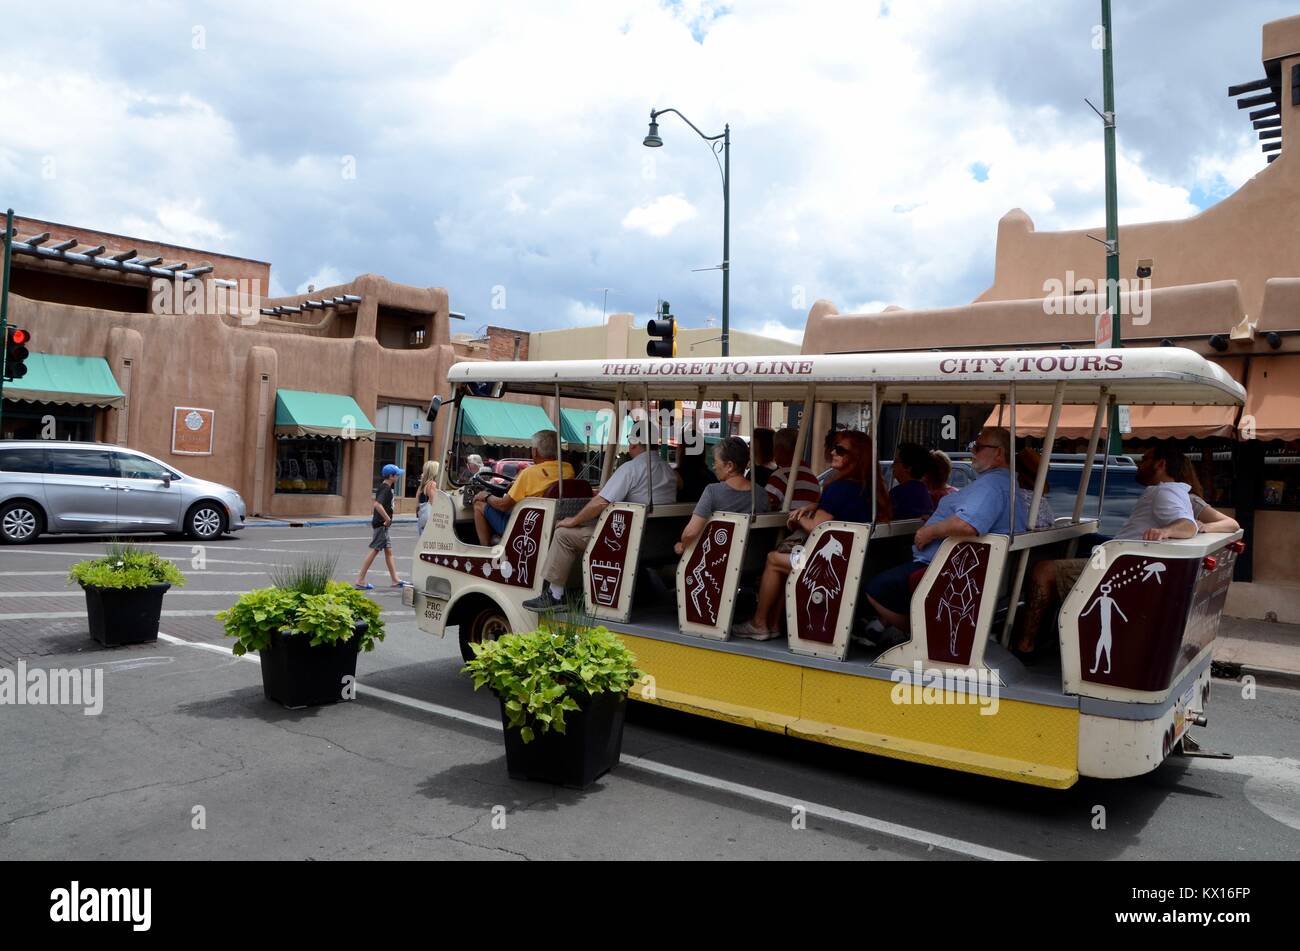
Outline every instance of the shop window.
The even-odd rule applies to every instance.
[[[1257,499],[1257,506],[1262,509],[1300,511],[1300,441],[1283,442],[1277,441],[1268,444],[1264,451],[1263,475]]]
[[[281,494],[341,495],[340,480],[342,448],[342,440],[334,438],[314,438],[310,439],[286,439],[277,441],[276,470],[276,493]]]
[[[385,465],[390,464],[401,466],[400,457],[401,444],[398,440],[382,439],[377,439],[375,445],[372,479],[372,489],[377,488],[382,478],[382,470]],[[381,424],[377,423],[382,432],[384,428]]]
[[[3,439],[49,439],[52,423],[54,440],[88,442],[95,441],[95,415],[103,411],[90,407],[5,400],[3,406]]]

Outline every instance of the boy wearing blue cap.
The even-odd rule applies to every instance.
[[[394,588],[408,587],[410,582],[402,581],[397,572],[388,533],[393,514],[394,489],[397,479],[404,475],[404,470],[392,464],[386,464],[381,471],[382,479],[376,491],[372,521],[373,534],[368,553],[362,564],[355,588],[370,591],[374,586],[364,581],[369,569],[379,551],[384,551],[386,563]]]

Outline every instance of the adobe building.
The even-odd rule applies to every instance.
[[[1300,623],[1300,337],[1300,151],[1286,143],[1300,141],[1300,16],[1267,23],[1263,29],[1263,76],[1228,90],[1262,140],[1261,170],[1231,196],[1189,219],[1120,226],[1120,275],[1131,282],[1121,300],[1123,346],[1175,345],[1192,349],[1225,367],[1249,392],[1244,409],[1155,407],[1134,409],[1124,448],[1138,453],[1155,439],[1184,440],[1210,504],[1232,513],[1244,527],[1248,544],[1229,596],[1229,614]],[[809,313],[803,347],[805,353],[870,352],[917,349],[990,349],[1094,346],[1095,317],[1105,306],[1105,266],[1102,227],[1081,231],[1039,232],[1025,212],[1015,208],[998,223],[994,283],[970,305],[908,312],[894,307],[875,314],[840,314],[830,301],[817,301]],[[1087,436],[1092,410],[1068,407],[1060,422],[1066,439]],[[1019,413],[1018,432],[1042,435],[1048,413]],[[909,409],[909,438],[927,437],[926,422]],[[963,444],[986,418],[979,413],[961,420]],[[819,432],[840,408],[819,408]],[[1137,282],[1139,263],[1150,262],[1150,279]]]
[[[2,438],[90,439],[140,449],[192,475],[229,484],[242,492],[250,515],[281,517],[360,514],[370,511],[373,487],[384,462],[396,462],[407,470],[403,494],[412,497],[421,465],[440,446],[424,415],[431,396],[446,391],[447,367],[471,353],[450,341],[448,295],[444,289],[411,287],[372,274],[301,296],[256,300],[269,285],[269,263],[20,217],[16,221],[8,321],[33,333],[27,376],[5,386]]]

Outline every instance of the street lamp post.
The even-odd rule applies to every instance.
[[[657,117],[666,113],[675,113],[709,145],[717,161],[717,153],[720,147],[722,154],[721,167],[724,209],[723,259],[721,264],[722,278],[722,323],[720,340],[722,357],[729,357],[729,153],[730,139],[729,124],[725,124],[723,134],[711,136],[705,134],[675,107],[650,111],[649,131],[643,142],[645,146],[653,148],[662,147],[663,141],[659,135]],[[720,430],[723,437],[729,435],[729,403],[723,400],[721,408]]]

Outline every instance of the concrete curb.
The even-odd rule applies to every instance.
[[[245,528],[286,528],[319,527],[353,525],[370,525],[370,517],[360,518],[324,519],[309,519],[300,521],[278,520],[245,521]],[[416,524],[416,516],[400,516],[392,518],[392,524]]]
[[[1300,672],[1264,667],[1243,663],[1215,661],[1215,666],[1219,669],[1216,678],[1239,682],[1243,676],[1252,676],[1259,684],[1295,689],[1300,688]],[[1235,672],[1234,676],[1226,675],[1230,672]]]

